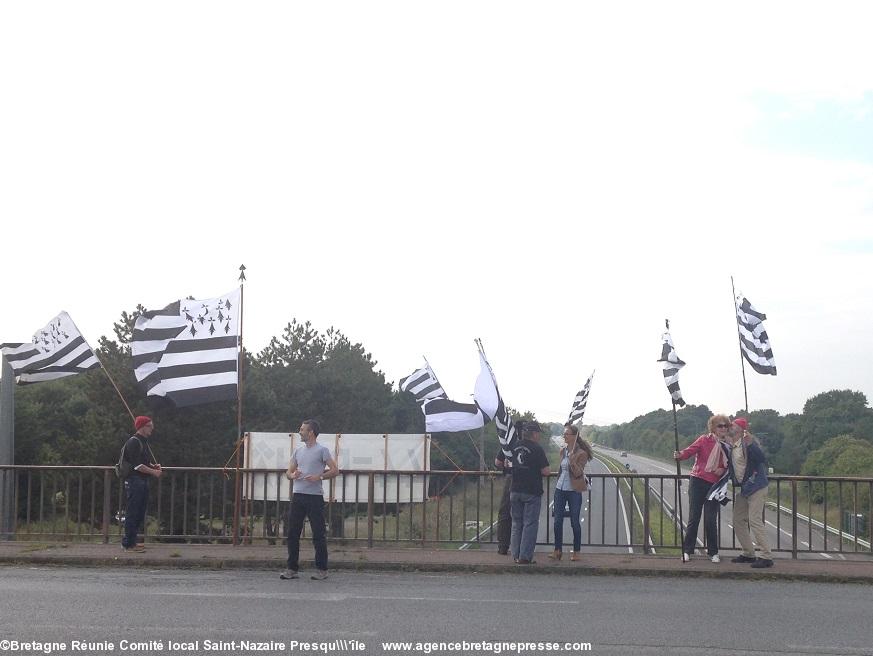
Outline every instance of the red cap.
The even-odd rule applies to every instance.
[[[738,426],[744,430],[744,431],[748,430],[748,421],[744,418],[741,417],[739,418],[734,419],[732,423]]]
[[[139,431],[143,427],[153,422],[150,417],[146,416],[136,416],[134,424],[135,430]]]

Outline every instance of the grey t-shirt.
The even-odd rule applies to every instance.
[[[323,473],[328,462],[331,458],[331,453],[326,447],[316,442],[311,448],[305,444],[300,445],[291,456],[291,465],[296,464],[297,468],[300,473],[301,478],[294,481],[293,492],[299,494],[323,495],[323,486],[322,481],[304,481],[302,477],[309,475],[319,475]]]

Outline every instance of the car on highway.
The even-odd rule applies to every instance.
[[[627,457],[627,455],[628,455],[626,451],[622,451],[621,453],[621,457]]]

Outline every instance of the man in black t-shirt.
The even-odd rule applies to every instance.
[[[154,429],[153,421],[148,416],[139,416],[135,418],[135,433],[125,444],[123,457],[131,466],[131,472],[124,481],[127,503],[124,524],[124,534],[122,538],[122,546],[125,551],[142,552],[145,548],[137,543],[138,528],[145,518],[149,492],[148,487],[148,477],[159,478],[162,474],[161,464],[156,463],[147,441]]]
[[[545,453],[539,443],[541,429],[537,421],[525,422],[521,442],[513,448],[512,469],[513,473],[510,499],[512,524],[510,549],[515,562],[519,564],[532,564],[537,535],[543,490],[542,479],[549,474],[549,464]]]

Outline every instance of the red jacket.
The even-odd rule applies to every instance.
[[[713,448],[721,448],[717,446],[718,442],[714,435],[710,434],[705,434],[700,436],[689,446],[679,452],[679,460],[685,460],[694,455],[695,461],[691,472],[691,476],[699,478],[713,484],[718,481],[720,476],[714,472],[708,472],[704,470]]]

